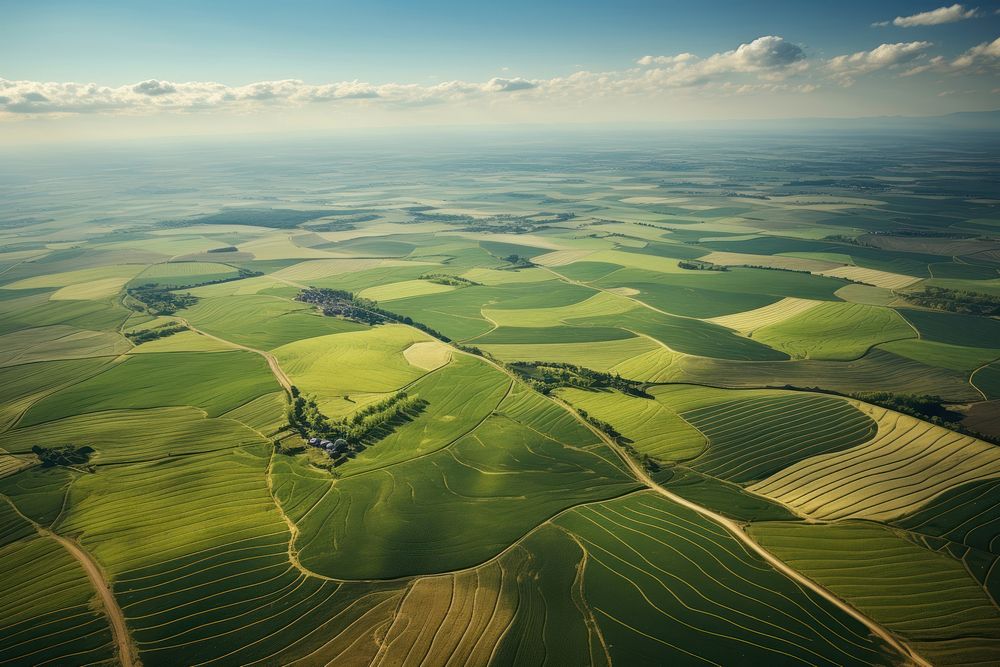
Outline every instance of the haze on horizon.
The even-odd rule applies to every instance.
[[[1000,92],[1000,3],[844,2],[834,6],[784,1],[751,4],[728,1],[695,7],[679,2],[512,2],[496,8],[451,1],[420,3],[219,2],[210,4],[182,1],[160,6],[116,0],[83,4],[56,0],[6,6],[0,33],[0,142],[26,144],[67,140],[344,130],[378,127],[616,123],[850,117],[893,115],[924,116],[997,109]]]

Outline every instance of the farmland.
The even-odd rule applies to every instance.
[[[980,294],[995,292],[997,258],[985,231],[1000,226],[984,192],[992,172],[976,147],[948,147],[958,166],[940,168],[933,154],[884,145],[861,164],[840,160],[840,148],[818,139],[807,159],[792,161],[783,145],[735,138],[733,146],[635,145],[623,152],[490,145],[481,154],[401,155],[388,148],[328,158],[326,149],[268,148],[290,176],[277,179],[262,158],[219,154],[220,165],[169,163],[179,191],[154,196],[160,177],[137,166],[127,197],[84,173],[50,183],[58,207],[8,187],[18,215],[48,222],[0,228],[0,552],[10,584],[0,594],[0,664],[244,665],[398,664],[756,664],[797,665],[996,664],[1000,659],[1000,448],[1000,329],[996,317],[930,308],[911,299],[927,285]],[[807,163],[831,178],[804,179]]]

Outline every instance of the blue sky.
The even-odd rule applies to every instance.
[[[834,115],[927,114],[1000,108],[1000,1],[953,6],[947,2],[778,1],[656,2],[520,1],[501,3],[419,1],[168,2],[82,2],[36,0],[0,4],[0,120],[51,120],[88,115],[162,115],[208,111],[246,115],[300,114],[303,122],[358,122],[359,118],[393,125],[392,108],[441,107],[413,114],[421,123],[556,122],[563,118],[605,122],[637,120],[681,120],[705,115],[740,118]],[[291,80],[297,85],[246,88],[260,83]],[[311,87],[346,83],[354,87],[317,90]],[[338,102],[315,109],[315,100]],[[429,87],[451,83],[446,92]],[[87,90],[70,84],[97,84]],[[207,83],[229,88],[208,90]]]
[[[577,69],[607,70],[624,68],[641,55],[669,52],[711,53],[725,50],[762,35],[779,35],[808,47],[810,54],[831,55],[871,48],[886,40],[939,40],[944,51],[956,52],[1000,35],[996,18],[916,28],[872,28],[870,23],[937,7],[942,3],[839,1],[835,3],[796,1],[653,2],[521,1],[499,3],[414,1],[314,2],[205,2],[180,1],[160,2],[47,2],[8,3],[0,23],[0,76],[11,79],[94,81],[106,85],[156,78],[175,80],[216,80],[235,85],[266,79],[292,78],[321,81],[359,78],[376,82],[490,78],[506,67],[524,77],[551,77]]]

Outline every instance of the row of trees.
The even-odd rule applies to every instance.
[[[473,286],[480,286],[482,284],[462,277],[449,274],[431,273],[420,275],[420,279],[430,282],[438,284],[460,287]]]
[[[136,345],[162,338],[167,337],[188,329],[189,328],[184,325],[175,322],[155,328],[126,333],[125,336]]]
[[[154,283],[150,283],[138,287],[128,288],[127,295],[132,301],[126,300],[126,304],[136,310],[155,315],[171,315],[182,309],[190,307],[198,302],[198,297],[187,293],[179,293]]]
[[[696,260],[682,260],[678,262],[678,267],[683,269],[690,270],[727,271],[729,270],[727,266],[716,264],[711,262]]]
[[[342,438],[353,444],[370,443],[388,435],[394,426],[410,420],[425,409],[427,402],[417,396],[411,396],[402,391],[378,402],[366,406],[348,418],[332,420],[321,412],[314,397],[303,395],[294,388],[292,401],[287,410],[288,423],[305,438],[317,438],[333,440]]]
[[[520,376],[527,383],[541,393],[546,394],[559,387],[574,387],[588,389],[614,389],[629,395],[646,398],[651,397],[644,389],[644,383],[624,378],[617,374],[606,373],[567,363],[531,361],[510,363],[507,367]]]
[[[920,292],[905,293],[901,296],[909,302],[924,307],[971,315],[991,317],[1000,315],[1000,297],[988,294],[962,290],[956,290],[931,286],[925,288]]]
[[[955,431],[995,443],[1000,444],[1000,438],[982,433],[965,427],[961,422],[963,414],[948,408],[945,404],[944,399],[939,396],[922,394],[895,394],[891,392],[882,391],[878,392],[865,392],[850,394],[854,398],[894,410]]]
[[[324,315],[343,317],[371,325],[375,325],[390,321],[398,322],[417,328],[446,343],[452,340],[445,335],[407,316],[402,316],[379,307],[377,302],[359,297],[348,291],[328,288],[317,288],[311,287],[301,291],[296,297],[298,301],[314,304],[320,308]]]
[[[659,472],[662,468],[662,464],[656,459],[647,454],[638,452],[633,445],[631,440],[620,433],[614,426],[607,422],[596,418],[591,415],[585,410],[581,408],[576,408],[578,414],[582,417],[589,423],[606,434],[622,449],[632,458],[638,461],[648,473],[652,473]]]

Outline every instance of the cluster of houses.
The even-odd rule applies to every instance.
[[[339,438],[333,441],[313,437],[308,440],[309,445],[325,450],[327,454],[334,458],[350,453],[356,453],[364,447],[356,443],[348,443],[344,438]]]

